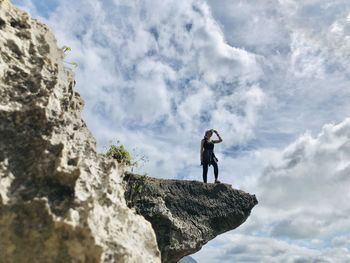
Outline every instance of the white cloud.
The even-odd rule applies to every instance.
[[[204,1],[199,0],[170,2],[166,4],[161,1],[110,1],[98,2],[94,1],[72,2],[60,0],[56,9],[46,21],[54,31],[60,46],[67,45],[73,49],[67,56],[66,61],[76,61],[79,66],[76,70],[77,89],[85,100],[85,108],[82,115],[95,136],[100,150],[112,139],[118,135],[121,142],[130,148],[137,147],[154,163],[164,163],[169,171],[161,176],[169,177],[175,176],[180,170],[168,162],[172,159],[177,165],[192,156],[197,156],[199,142],[205,130],[211,127],[218,129],[227,143],[223,147],[246,142],[254,136],[254,130],[259,114],[259,108],[266,103],[267,97],[258,84],[262,74],[261,65],[263,61],[260,57],[241,49],[228,45],[220,28],[212,17],[210,9]],[[161,152],[182,152],[177,156],[168,159],[165,154],[157,155],[155,150],[150,152],[145,150],[152,145],[157,145],[158,132],[163,134],[163,141]],[[160,177],[158,168],[149,164],[143,170]],[[177,138],[182,138],[179,145],[173,145]],[[143,139],[132,140],[143,135]]]
[[[259,119],[254,127],[254,134],[264,146],[282,146],[293,140],[308,128],[315,135],[325,122],[340,121],[348,116],[349,110],[348,100],[350,96],[349,65],[349,23],[347,19],[350,11],[350,3],[344,0],[334,1],[323,0],[307,1],[262,1],[252,3],[248,1],[220,1],[220,5],[215,1],[208,0],[215,18],[220,21],[221,27],[230,45],[243,48],[264,58],[263,69],[264,74],[259,85],[269,100],[268,107],[260,109]],[[283,144],[278,144],[270,137],[279,137],[283,137]],[[338,31],[334,32],[334,27],[338,27]]]
[[[273,235],[300,238],[326,237],[337,231],[350,228],[350,223],[347,216],[350,210],[349,200],[350,196],[348,189],[350,184],[350,178],[349,174],[350,168],[350,117],[337,125],[331,124],[325,125],[319,135],[315,139],[306,133],[283,151],[280,159],[266,169],[258,184],[261,190],[260,200],[269,211],[281,212],[281,217],[271,229]]]
[[[236,262],[284,262],[288,263],[305,262],[348,262],[350,258],[348,251],[340,248],[334,248],[322,251],[315,249],[307,248],[292,244],[288,242],[271,238],[255,236],[249,236],[237,234],[232,235],[219,236],[215,241],[215,246],[211,241],[208,245],[208,254],[198,254],[191,256],[199,262],[225,263]]]

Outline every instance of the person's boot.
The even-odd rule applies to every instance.
[[[214,183],[222,183],[218,180],[216,178]]]

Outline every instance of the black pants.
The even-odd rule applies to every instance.
[[[204,163],[202,164],[203,168],[203,179],[204,183],[207,183],[207,178],[208,168],[209,164],[208,163]],[[211,164],[212,165],[214,169],[214,172],[215,180],[219,179],[218,178],[218,166],[216,162],[214,161],[212,161]]]

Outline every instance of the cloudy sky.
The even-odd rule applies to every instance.
[[[215,146],[215,152],[219,160],[219,179],[245,191],[256,194],[259,201],[250,218],[239,228],[217,237],[192,256],[200,263],[263,262],[350,262],[350,85],[350,2],[346,0],[262,0],[258,1],[240,0],[49,0],[12,0],[18,5],[49,25],[56,35],[59,47],[66,45],[72,48],[66,58],[66,62],[75,61],[79,66],[75,69],[77,89],[86,102],[82,116],[97,140],[99,153],[105,151],[109,144],[118,140],[130,150],[136,159],[144,155],[147,159],[135,171],[157,177],[201,180],[202,173],[199,156],[200,141],[206,129],[215,128],[224,140]],[[213,172],[211,167],[208,176],[213,182]]]

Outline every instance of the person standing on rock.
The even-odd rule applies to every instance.
[[[220,183],[220,181],[218,181],[218,166],[217,164],[218,160],[214,153],[214,143],[219,143],[223,141],[222,139],[216,130],[212,129],[206,131],[204,137],[201,141],[200,150],[200,156],[201,164],[203,167],[203,182],[207,184],[207,180],[208,166],[213,165],[214,170],[215,182],[216,183]],[[216,133],[216,134],[219,139],[220,140],[210,140],[210,137],[214,134],[212,133]]]

